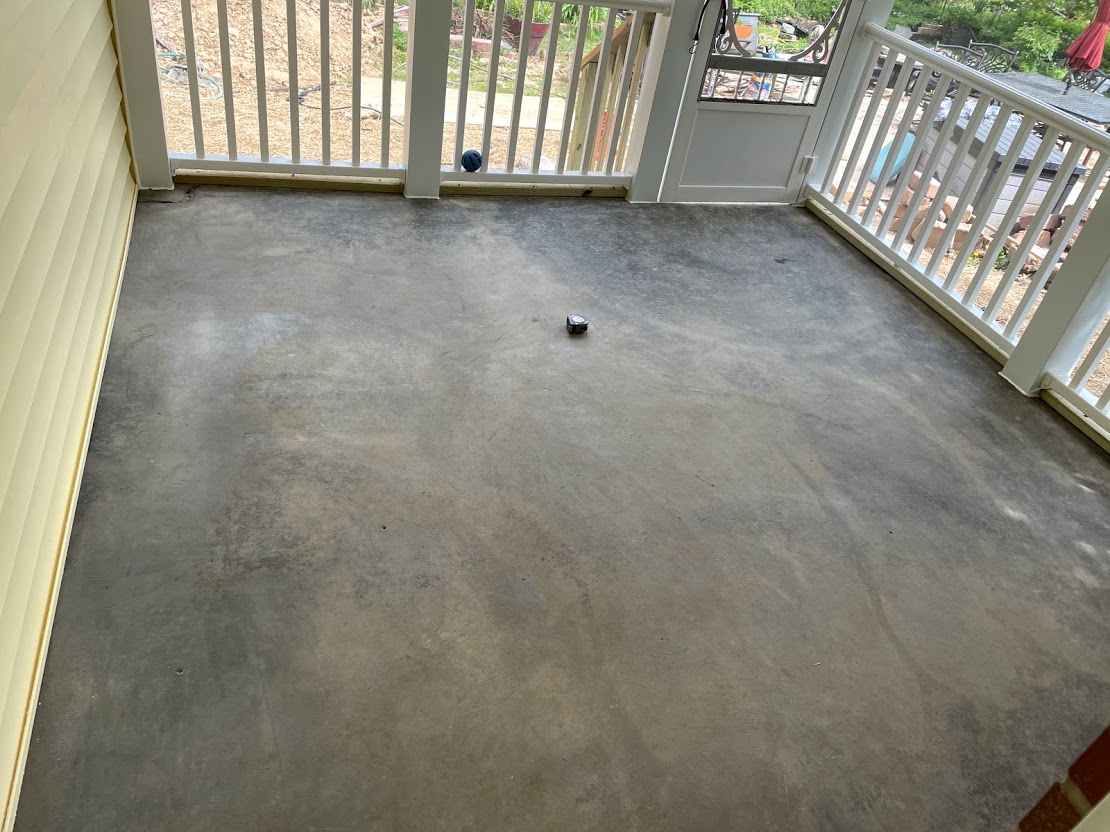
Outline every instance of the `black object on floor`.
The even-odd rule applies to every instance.
[[[585,333],[588,328],[588,320],[583,316],[571,314],[567,318],[566,324],[569,333],[574,334],[578,334]]]

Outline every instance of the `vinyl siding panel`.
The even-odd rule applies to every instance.
[[[6,160],[0,168],[0,776],[5,786],[2,830],[11,829],[73,510],[137,192],[130,168],[110,17],[105,0],[61,0],[44,4],[13,0],[0,11],[0,158]]]

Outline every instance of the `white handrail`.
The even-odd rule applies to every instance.
[[[887,30],[872,22],[864,25],[862,35],[910,58],[914,58],[932,69],[938,69],[951,74],[956,78],[1011,105],[1020,112],[1035,115],[1039,120],[1059,129],[1073,139],[1081,140],[1103,152],[1110,152],[1110,135],[1087,124],[1072,116],[1036,100],[981,72],[970,68],[934,51]]]

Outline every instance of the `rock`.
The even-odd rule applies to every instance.
[[[941,221],[937,221],[930,230],[925,245],[925,249],[935,250],[946,228],[946,224]],[[920,223],[910,234],[915,243],[922,232]]]
[[[932,199],[937,196],[939,189],[939,182],[931,179],[926,190],[926,197]],[[921,181],[921,173],[916,171],[911,174],[910,183],[910,188],[916,191],[920,185]]]
[[[860,206],[867,206],[874,191],[873,184],[865,180],[863,185],[864,191],[863,195],[860,200]],[[848,190],[844,199],[840,200],[840,204],[844,206],[851,203],[855,197],[855,190]],[[838,191],[835,185],[831,190],[832,195],[836,200]]]
[[[947,249],[941,253],[942,255],[958,249],[962,246],[971,230],[970,223],[961,223],[957,227]],[[935,250],[941,242],[941,238],[947,228],[947,223],[938,220],[932,227],[925,243],[925,249]],[[911,239],[916,242],[922,232],[921,227],[922,223],[920,220],[911,232]]]
[[[959,199],[958,195],[950,195],[943,201],[941,212],[946,221],[951,221],[958,207]],[[967,223],[971,220],[973,213],[973,209],[970,205],[966,205],[963,210],[963,214],[959,221]]]
[[[1021,266],[1021,271],[1027,273],[1032,272],[1036,272],[1041,266],[1048,254],[1047,248],[1035,244],[1029,251],[1025,264]]]
[[[906,220],[906,213],[908,206],[906,203],[901,203],[896,207],[893,220],[891,224],[891,230],[897,232]],[[912,219],[911,228],[922,220],[922,211],[920,208],[919,211],[913,215]],[[923,201],[922,209],[927,209],[931,203],[930,199]]]
[[[1051,244],[1053,236],[1052,232],[1048,231],[1041,231],[1038,236],[1035,245],[1046,249]]]
[[[1030,251],[1021,269],[1022,273],[1031,273],[1039,269],[1042,264],[1047,253],[1046,248],[1035,245]]]
[[[953,237],[952,246],[950,250],[956,249],[957,250],[962,247],[967,237],[971,230],[970,224],[965,222],[958,225]]]
[[[925,199],[915,216],[911,225],[910,237],[915,241],[919,235],[921,227],[925,221],[926,217],[930,210],[932,202],[931,199]]]

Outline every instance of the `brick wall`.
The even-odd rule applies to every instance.
[[[1110,793],[1110,728],[1107,728],[1079,757],[1068,770],[1068,776],[1063,782],[1054,784],[1018,825],[1019,832],[1069,832],[1102,800]]]

